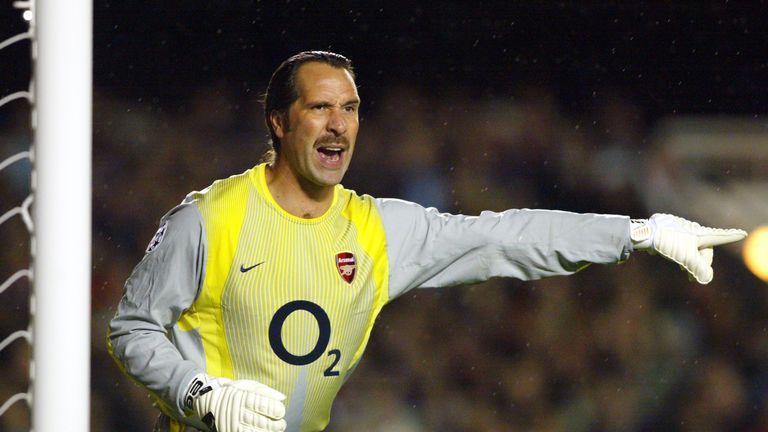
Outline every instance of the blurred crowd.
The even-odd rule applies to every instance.
[[[335,402],[329,431],[363,431],[768,431],[768,303],[763,284],[749,274],[736,257],[721,251],[715,257],[715,281],[705,286],[694,284],[675,265],[660,258],[635,253],[626,263],[613,266],[592,266],[575,275],[528,282],[499,278],[480,285],[410,292],[384,309],[376,325],[365,356]],[[436,95],[400,83],[367,95],[364,88],[359,140],[345,186],[374,196],[403,198],[447,212],[468,214],[512,208],[543,208],[647,217],[660,209],[646,208],[642,200],[646,164],[655,148],[648,138],[653,125],[633,97],[611,87],[597,91],[592,102],[575,108],[564,104],[548,87],[523,84],[502,96],[455,88]],[[92,431],[149,431],[157,414],[145,392],[120,373],[106,351],[105,332],[120,297],[124,280],[142,256],[161,216],[193,190],[200,190],[216,179],[245,171],[256,163],[267,146],[259,95],[218,81],[173,108],[158,98],[127,101],[97,91],[94,97],[92,332]],[[29,263],[29,237],[19,217],[0,226],[0,282]],[[0,354],[0,404],[28,386],[30,347],[17,341]],[[29,324],[28,283],[22,279],[0,295],[0,339]],[[0,174],[0,214],[21,203],[28,192],[28,164],[20,163]],[[2,123],[3,158],[29,144],[28,113],[16,106]],[[15,432],[29,430],[29,410],[19,402],[0,418],[0,431]]]

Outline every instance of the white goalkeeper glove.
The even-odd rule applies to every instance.
[[[184,400],[185,407],[199,417],[207,425],[211,432],[283,432],[286,428],[286,423],[283,419],[286,410],[283,402],[286,396],[273,388],[252,380],[238,380],[232,381],[228,379],[211,377],[204,374],[198,374],[189,385]]]
[[[704,227],[697,223],[689,221],[683,218],[667,214],[654,214],[648,219],[631,220],[630,236],[635,250],[648,250],[659,253],[666,258],[678,264],[688,272],[692,278],[701,284],[708,284],[713,278],[712,260],[713,256],[713,247],[741,240],[746,237],[747,233],[739,229],[721,229]]]

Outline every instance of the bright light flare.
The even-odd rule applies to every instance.
[[[748,269],[759,278],[764,281],[768,282],[768,225],[763,225],[752,231],[746,239],[744,245],[742,253],[744,261]]]

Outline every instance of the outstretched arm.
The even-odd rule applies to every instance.
[[[440,213],[433,208],[427,209],[410,202],[392,199],[378,199],[377,205],[381,213],[387,238],[387,250],[390,268],[390,282],[389,291],[391,299],[413,288],[426,287],[439,287],[478,282],[494,277],[510,277],[526,280],[575,273],[591,263],[610,264],[627,259],[632,248],[629,236],[630,218],[625,216],[585,214],[548,210],[509,210],[502,212],[483,212],[478,217]]]
[[[700,283],[712,281],[712,247],[744,239],[746,233],[741,230],[708,228],[675,216],[658,214],[646,220],[632,220],[626,216],[569,213],[564,211],[519,209],[500,212],[484,212],[477,216],[452,215],[424,208],[414,203],[393,199],[378,199],[377,204],[383,220],[387,238],[387,249],[390,267],[390,300],[413,288],[446,286],[478,282],[499,276],[529,280],[558,275],[573,274],[591,263],[610,264],[626,260],[634,249],[654,251],[682,266]]]

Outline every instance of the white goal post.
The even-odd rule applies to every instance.
[[[30,2],[33,19],[33,98],[35,102],[32,118],[35,140],[32,156],[33,165],[32,188],[34,194],[33,215],[35,237],[32,244],[33,262],[32,333],[33,346],[32,389],[32,427],[35,432],[71,431],[80,432],[89,430],[90,382],[91,203],[92,19],[92,0],[35,0]]]

